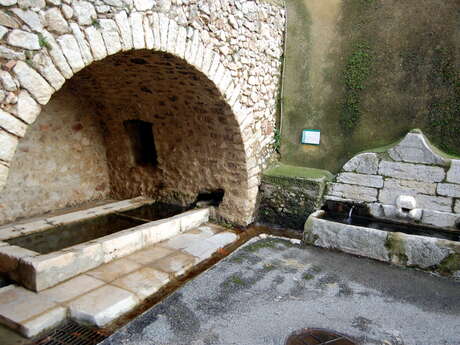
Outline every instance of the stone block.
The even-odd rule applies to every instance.
[[[392,148],[387,151],[393,160],[412,163],[417,163],[433,165],[447,165],[449,160],[436,153],[432,150],[428,141],[423,134],[411,132],[406,135],[402,141]]]
[[[169,23],[170,21],[168,17],[163,13],[159,13],[158,17],[159,19],[159,23],[160,37],[159,35],[160,41],[160,49],[166,52],[168,40],[168,33]]]
[[[457,199],[455,202],[454,208],[454,212],[458,214],[460,214],[460,199]]]
[[[456,160],[455,159],[451,160],[451,165],[449,170],[447,174],[447,182],[455,183],[460,184],[460,160]]]
[[[10,272],[16,270],[19,264],[19,260],[25,257],[36,256],[38,253],[24,248],[12,245],[6,245],[4,246],[0,246],[0,272],[5,273]]]
[[[76,73],[85,67],[85,64],[81,55],[80,52],[79,46],[74,36],[70,34],[66,34],[59,37],[57,41],[61,47],[62,51],[74,73]]]
[[[352,254],[368,257],[382,261],[389,261],[389,254],[386,245],[387,233],[379,230],[368,228],[349,225],[324,220],[316,217],[313,213],[307,221],[305,225],[305,230],[304,234],[306,242],[320,247],[337,249]]]
[[[146,49],[150,50],[153,49],[154,49],[155,44],[154,40],[153,33],[151,26],[149,17],[148,16],[144,16],[143,19],[143,27],[145,39]]]
[[[38,115],[41,111],[41,107],[30,95],[26,90],[21,90],[18,95],[18,101],[13,109],[13,113],[27,123],[32,124],[35,120]]]
[[[203,224],[209,222],[210,212],[210,208],[205,208],[197,210],[193,210],[185,212],[180,215],[171,218],[175,219],[179,217],[181,224],[181,232],[185,232],[194,228],[198,227]]]
[[[73,75],[72,70],[63,54],[61,49],[59,45],[56,41],[53,35],[46,31],[45,30],[42,34],[46,41],[49,47],[48,52],[52,59],[55,65],[62,74],[66,79],[70,79]]]
[[[453,200],[452,198],[444,197],[436,197],[424,195],[416,195],[417,203],[417,207],[426,210],[426,209],[444,212],[452,212]]]
[[[122,48],[120,38],[118,32],[118,27],[115,21],[110,19],[100,19],[99,22],[101,27],[102,35],[106,48],[108,55],[111,55],[119,52]]]
[[[169,273],[173,275],[178,276],[183,274],[195,264],[197,260],[196,258],[190,255],[181,252],[177,252],[173,254],[160,259],[154,262],[149,266],[161,271]]]
[[[52,60],[46,52],[41,52],[34,55],[32,59],[32,63],[34,68],[46,79],[55,90],[59,90],[65,82],[65,78],[63,76],[55,66]]]
[[[460,185],[458,184],[444,183],[439,183],[437,187],[437,193],[442,196],[446,196],[460,198]]]
[[[337,182],[347,184],[359,185],[368,187],[379,188],[383,188],[383,177],[376,175],[372,175],[352,173],[345,172],[341,173],[337,176]]]
[[[151,17],[152,33],[153,31],[154,41],[154,49],[159,50],[161,49],[161,45],[160,24],[160,20],[158,12],[154,12]],[[182,29],[185,33],[185,38],[186,36],[186,30],[183,26],[179,28],[179,34]],[[177,44],[176,42],[176,47],[178,47],[179,43],[179,38]],[[183,56],[177,55],[179,56],[183,58]]]
[[[178,35],[178,27],[177,23],[173,20],[170,20],[169,23],[167,39],[166,47],[166,51],[173,53],[177,52],[176,51],[176,46]]]
[[[154,269],[150,267],[144,267],[116,280],[111,284],[121,288],[122,288],[131,292],[137,296],[141,300],[142,300],[152,295],[169,282],[170,279],[169,274]]]
[[[454,228],[459,220],[460,222],[460,215],[458,214],[428,210],[424,210],[422,220],[423,223],[432,225],[443,228],[448,227]]]
[[[9,91],[17,91],[17,87],[18,88],[15,81],[12,77],[10,73],[6,71],[0,71],[0,79],[1,85],[2,85],[4,90]]]
[[[132,34],[131,29],[127,15],[125,11],[121,11],[117,13],[116,13],[114,17],[115,21],[118,26],[121,38],[122,50],[125,51],[129,50],[133,48]]]
[[[185,54],[187,38],[187,32],[185,27],[181,26],[179,26],[177,30],[177,35],[176,39],[175,52],[176,55],[182,58],[184,58]]]
[[[379,160],[377,153],[363,153],[354,157],[350,160],[343,166],[343,170],[349,172],[354,172],[364,174],[377,174],[378,170]]]
[[[54,92],[54,90],[42,76],[33,69],[26,63],[22,61],[18,61],[13,69],[13,73],[14,72],[22,87],[28,90],[32,95],[40,104],[45,105],[49,100],[51,96]]]
[[[142,13],[136,12],[130,14],[129,20],[131,28],[132,34],[133,45],[134,49],[145,49],[145,42],[143,24],[143,17]]]
[[[23,335],[27,337],[32,337],[47,329],[55,326],[64,320],[66,316],[66,310],[47,298],[15,285],[10,285],[0,289],[0,323],[17,330]]]
[[[46,25],[48,29],[49,30],[55,32],[60,35],[68,33],[70,29],[68,24],[66,20],[63,16],[60,10],[56,7],[53,7],[45,11],[44,17]]]
[[[374,188],[337,183],[328,183],[328,191],[327,195],[348,199],[357,200],[355,201],[373,202],[377,201],[378,190]]]
[[[400,179],[412,180],[426,182],[441,182],[445,177],[445,173],[443,168],[435,166],[420,165],[409,163],[405,163],[385,161],[381,161],[379,167],[379,175]]]
[[[10,114],[0,109],[0,127],[1,127],[10,133],[11,133],[19,137],[23,137],[25,134],[28,126],[17,118]]]
[[[39,14],[34,11],[26,9],[18,8],[12,8],[11,11],[15,14],[30,27],[33,31],[37,32],[41,32],[43,30],[43,26],[42,22],[41,17]]]
[[[151,10],[155,2],[154,0],[134,0],[134,8],[135,6],[136,10],[141,11]]]
[[[102,281],[108,283],[119,278],[120,277],[127,274],[139,269],[141,265],[133,261],[123,258],[98,267],[86,273],[88,275]]]
[[[412,236],[405,234],[401,234],[404,242],[405,254],[407,257],[407,264],[423,268],[430,268],[439,265],[451,252],[451,250],[440,244],[438,239],[434,238],[419,236]]]
[[[9,167],[5,165],[0,163],[0,191],[1,191],[3,186],[6,184],[9,172]]]
[[[53,301],[57,303],[63,303],[69,301],[103,285],[105,285],[105,282],[87,275],[80,275],[56,286],[52,288],[44,290],[38,293],[39,295],[44,296]]]
[[[115,259],[120,258],[143,248],[144,245],[143,240],[142,231],[136,228],[126,230],[110,235],[106,236],[96,241],[101,243],[104,256],[104,262],[109,262]]]
[[[167,256],[171,254],[175,251],[174,249],[166,248],[160,245],[155,245],[143,250],[138,251],[126,257],[127,260],[136,262],[141,265],[147,265],[152,263],[155,261]]]
[[[180,233],[181,231],[181,222],[179,218],[174,218],[170,219],[166,219],[148,223],[139,227],[139,231],[141,232],[144,245],[145,246],[151,245],[168,239]]]
[[[384,188],[388,189],[401,190],[401,194],[405,194],[412,195],[409,191],[415,192],[418,194],[436,195],[436,191],[437,183],[431,183],[408,180],[395,179],[387,178],[384,182]]]
[[[89,43],[93,58],[97,61],[102,59],[106,57],[107,56],[107,52],[104,41],[101,34],[95,27],[91,26],[90,26],[85,29],[85,34],[87,38],[88,43]]]
[[[91,3],[86,1],[74,1],[73,0],[72,5],[74,12],[74,14],[77,19],[78,23],[81,25],[91,25],[92,23],[97,17],[96,11]]]
[[[111,285],[106,285],[82,296],[71,302],[69,306],[70,317],[75,321],[100,327],[105,325],[135,307],[137,303],[137,299],[133,293],[127,291]]]
[[[2,160],[6,162],[10,162],[13,158],[19,139],[15,136],[1,129],[0,130],[0,160]]]

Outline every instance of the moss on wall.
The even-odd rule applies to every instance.
[[[460,154],[460,41],[460,2],[453,0],[440,1],[424,0],[305,0],[301,1],[287,0],[288,22],[284,93],[283,97],[285,110],[282,122],[281,154],[283,163],[336,171],[356,153],[370,148],[387,145],[395,141],[412,128],[421,128],[433,143],[450,154]],[[322,141],[320,146],[300,145],[300,133],[303,128],[321,129]]]

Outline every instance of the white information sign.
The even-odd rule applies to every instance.
[[[302,135],[301,142],[302,144],[319,145],[320,143],[320,130],[308,129],[306,129],[302,131]]]

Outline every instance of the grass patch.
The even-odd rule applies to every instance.
[[[310,280],[314,279],[315,276],[314,275],[307,272],[302,275],[302,279],[306,280]]]

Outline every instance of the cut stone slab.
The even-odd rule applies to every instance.
[[[337,183],[330,183],[328,189],[328,195],[342,198],[356,200],[360,201],[373,202],[377,201],[377,197],[378,191],[377,189],[368,187],[352,185]]]
[[[436,153],[432,150],[428,141],[423,134],[411,132],[407,134],[401,142],[387,151],[393,160],[414,163],[441,165],[448,165],[449,160]]]
[[[168,283],[170,280],[169,274],[157,270],[150,267],[144,267],[127,275],[115,280],[112,284],[136,294],[137,297],[142,300],[152,295],[157,291],[164,285]]]
[[[46,297],[55,302],[60,303],[69,301],[92,290],[105,285],[104,281],[94,278],[88,275],[80,275],[54,287],[40,292],[39,294]]]
[[[87,272],[87,274],[95,278],[102,280],[106,282],[110,282],[120,277],[138,269],[142,266],[137,263],[124,258],[109,263],[101,266],[91,271]]]
[[[65,309],[44,296],[39,295],[16,285],[10,285],[0,289],[0,322],[5,325],[13,329],[17,330],[26,337],[32,337],[47,329],[55,326],[64,320],[66,316]]]
[[[447,174],[447,182],[455,183],[460,184],[460,160],[452,160],[451,162],[451,166]]]
[[[345,172],[346,173],[340,173],[337,177],[337,182],[348,184],[359,185],[369,187],[378,188],[382,188],[384,183],[382,176],[375,175],[361,174]]]
[[[126,259],[130,260],[142,265],[147,265],[156,261],[173,253],[175,250],[156,245],[143,250],[139,251],[126,257]]]
[[[197,260],[195,257],[179,252],[168,256],[158,260],[153,263],[149,266],[161,271],[169,273],[177,276],[181,275],[195,264]]]
[[[439,183],[437,187],[437,192],[439,195],[453,197],[460,198],[460,185],[456,184],[446,183]]]
[[[445,173],[443,168],[436,166],[419,165],[410,163],[405,163],[385,161],[381,161],[379,167],[379,175],[401,179],[405,179],[426,182],[441,182],[445,177]]]
[[[439,227],[455,227],[457,221],[460,221],[460,214],[449,213],[429,210],[424,210],[423,213],[422,222],[426,224],[430,224]]]
[[[123,289],[110,285],[106,285],[78,298],[69,304],[70,317],[74,320],[86,324],[95,325],[100,327],[112,321],[121,315],[129,311],[137,305],[137,299],[134,294]]]
[[[162,243],[162,245],[173,249],[183,249],[193,244],[198,241],[201,241],[208,238],[212,236],[214,234],[204,233],[192,233],[188,232],[174,237]]]
[[[363,153],[354,157],[343,166],[343,170],[349,172],[354,172],[364,174],[377,174],[378,170],[379,161],[377,153]]]

